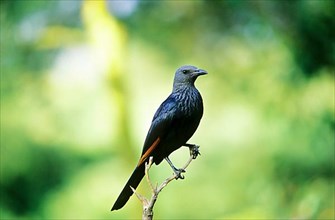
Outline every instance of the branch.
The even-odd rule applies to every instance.
[[[171,176],[169,177],[163,182],[158,186],[157,185],[154,187],[150,179],[149,172],[153,162],[153,157],[150,157],[148,162],[145,165],[145,174],[147,182],[151,189],[152,193],[150,200],[149,200],[135,191],[136,190],[132,188],[133,192],[142,203],[143,207],[142,219],[145,220],[152,220],[153,218],[153,208],[156,201],[158,197],[158,195],[172,180],[177,179],[177,175],[175,173]],[[194,145],[192,149],[190,147],[190,156],[188,160],[184,166],[180,169],[186,170],[187,166],[188,167],[192,160],[196,159],[197,155],[199,155],[199,151],[198,150],[199,146]]]

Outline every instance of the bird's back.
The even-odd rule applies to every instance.
[[[186,143],[196,130],[199,124],[203,114],[203,104],[201,95],[194,86],[190,86],[172,92],[168,98],[161,104],[154,117],[143,148],[144,153],[147,149],[158,136],[160,138],[160,142],[152,153],[155,163],[158,164],[166,157]]]

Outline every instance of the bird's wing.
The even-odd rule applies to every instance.
[[[140,165],[149,157],[160,142],[162,138],[167,132],[170,128],[174,118],[175,118],[176,114],[176,102],[173,96],[169,96],[160,106],[156,112],[153,118],[152,123],[147,135],[143,148],[142,155],[139,161],[138,166]]]

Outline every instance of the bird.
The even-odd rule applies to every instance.
[[[198,76],[209,74],[204,70],[191,65],[184,65],[177,69],[174,76],[173,87],[171,94],[166,99],[159,107],[153,117],[149,130],[145,139],[141,156],[132,174],[112,207],[111,211],[121,209],[133,194],[132,186],[135,190],[145,175],[145,163],[149,161],[149,157],[153,157],[153,162],[157,165],[161,163],[165,159],[169,164],[173,170],[177,179],[183,179],[184,178],[181,174],[184,170],[175,167],[169,158],[169,154],[183,146],[189,147],[190,151],[194,159],[199,153],[197,145],[187,143],[198,127],[203,114],[203,101],[201,95],[195,86],[195,82]]]

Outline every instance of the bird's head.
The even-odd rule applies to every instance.
[[[188,65],[184,65],[186,66],[183,66],[178,69],[177,70],[175,74],[174,81],[174,88],[175,88],[187,85],[194,85],[194,83],[198,76],[207,74],[207,71],[198,68],[194,66]]]

